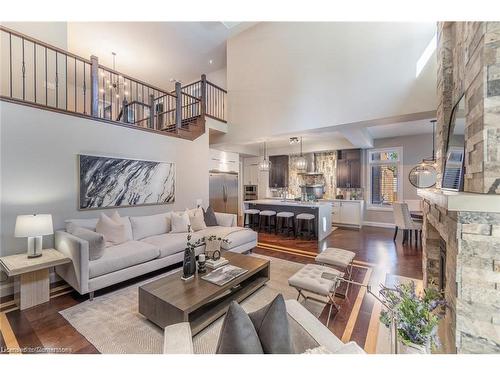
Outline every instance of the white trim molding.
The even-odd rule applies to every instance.
[[[394,223],[378,222],[368,221],[364,221],[363,224],[365,226],[377,227],[394,229],[395,228],[395,224]]]

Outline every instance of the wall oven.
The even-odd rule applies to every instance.
[[[246,201],[250,200],[254,200],[258,199],[258,189],[257,185],[244,185],[244,200]]]

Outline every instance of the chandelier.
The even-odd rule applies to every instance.
[[[266,152],[266,144],[264,141],[264,155],[263,159],[259,164],[259,170],[262,171],[269,171],[271,166],[271,162],[270,161],[267,157]]]
[[[116,73],[116,53],[112,51],[113,59],[113,72],[110,76],[110,78],[106,80],[107,89],[114,93],[116,98],[120,98],[120,92],[123,92],[124,96],[127,97],[129,93],[127,89],[127,83],[125,79],[122,75]],[[105,76],[104,71],[101,71],[101,76]],[[101,89],[101,92],[104,92],[104,89]]]

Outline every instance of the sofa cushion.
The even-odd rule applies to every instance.
[[[102,212],[96,226],[96,232],[102,234],[108,246],[111,246],[126,242],[127,242],[127,239],[125,226],[119,217],[116,221],[109,217]]]
[[[104,252],[105,248],[105,240],[103,235],[89,229],[81,227],[75,227],[71,234],[77,237],[87,241],[89,244],[89,260],[95,260],[101,258]]]
[[[226,314],[221,328],[216,351],[217,354],[264,354],[263,349],[255,328],[249,316],[237,302],[232,301]]]
[[[159,256],[160,252],[157,247],[147,243],[139,241],[129,241],[124,243],[106,248],[101,258],[89,262],[89,277],[92,278],[107,274],[155,259]]]
[[[140,241],[146,243],[153,245],[159,249],[161,258],[180,252],[184,251],[186,247],[187,241],[187,237],[188,233],[174,233],[170,232],[170,233],[148,237]],[[191,233],[192,237],[192,242],[194,242],[203,236],[202,231],[198,231],[200,232]]]
[[[205,212],[205,210],[203,210],[204,214],[204,220],[206,225],[209,226],[217,226],[217,220],[213,209],[210,205]]]
[[[125,233],[126,241],[130,241],[133,240],[133,236],[131,223],[129,217],[127,216],[121,217],[116,210],[115,210],[111,217],[111,219],[118,223],[120,223],[124,225],[125,229]]]
[[[171,215],[171,226],[172,224],[171,232],[174,233],[187,233],[189,232],[190,222],[189,217],[187,209],[185,212],[172,212]]]
[[[250,229],[246,229],[231,233],[225,237],[230,243],[222,243],[221,248],[225,250],[230,250],[237,247],[250,242],[257,240],[257,232]]]
[[[129,217],[131,224],[133,236],[133,240],[139,240],[148,237],[168,233],[171,229],[170,217],[170,213],[162,213],[160,214],[144,216]]]
[[[289,327],[288,318],[286,307],[282,294],[278,294],[272,302],[258,310],[248,314],[255,328],[265,354],[293,354],[293,349]]]
[[[207,228],[207,227],[204,220],[204,214],[202,208],[198,208],[189,211],[188,214],[192,231],[199,231]]]

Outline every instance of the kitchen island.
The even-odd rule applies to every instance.
[[[331,219],[332,215],[332,204],[329,202],[304,202],[291,200],[277,199],[261,199],[259,200],[244,201],[245,208],[251,208],[261,210],[272,210],[278,212],[286,211],[289,212],[293,212],[295,216],[301,213],[307,213],[315,215],[315,229],[318,241],[320,241],[327,237],[332,231],[332,223]]]

